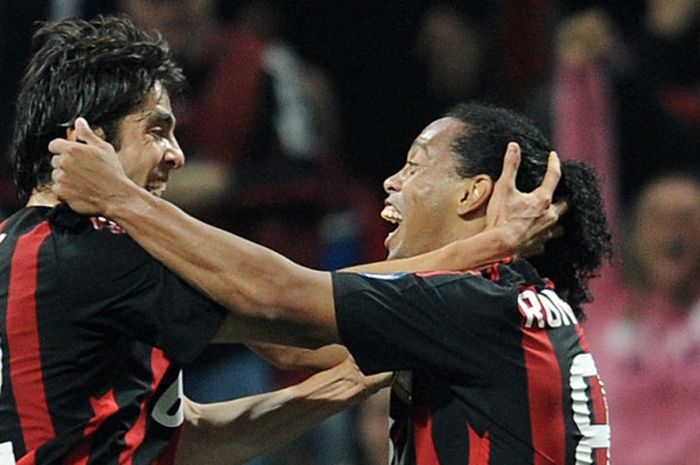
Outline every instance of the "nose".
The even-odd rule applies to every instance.
[[[168,164],[171,169],[178,169],[185,164],[185,158],[184,153],[179,145],[178,141],[173,137],[169,145],[166,149],[164,156],[164,162]]]
[[[388,177],[387,177],[383,183],[383,187],[386,193],[398,192],[400,188],[400,183],[399,172],[398,172]]]

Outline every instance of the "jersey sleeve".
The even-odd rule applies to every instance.
[[[75,319],[78,324],[89,325],[99,332],[114,336],[125,335],[162,349],[178,364],[184,364],[195,358],[210,343],[225,317],[226,310],[200,294],[148,254],[125,234],[115,234],[105,231],[93,231],[88,238],[83,237],[79,245],[72,241],[71,246],[58,249],[63,251],[58,259],[63,273],[63,287],[70,290],[69,295],[72,305],[68,310],[69,318]]]
[[[489,363],[490,352],[495,352],[495,342],[516,332],[511,316],[517,296],[515,288],[501,285],[476,275],[462,273],[431,276],[423,276],[412,274],[372,275],[337,272],[333,274],[334,298],[340,337],[364,372],[371,373],[385,371],[429,368],[454,373],[476,372]]]

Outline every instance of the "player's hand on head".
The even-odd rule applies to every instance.
[[[53,168],[52,175],[52,190],[60,199],[68,203],[72,209],[80,213],[89,214],[102,213],[105,207],[105,200],[109,194],[115,181],[126,177],[118,157],[112,145],[104,140],[92,130],[84,118],[78,118],[75,123],[75,128],[70,138],[55,138],[49,144],[48,149],[53,155],[51,162]]]
[[[516,177],[521,158],[520,146],[512,141],[508,146],[504,159],[502,172],[494,187],[487,211],[487,227],[499,227],[504,230],[505,238],[515,254],[532,255],[543,252],[546,241],[562,233],[561,229],[553,230],[559,218],[566,210],[568,206],[564,201],[553,203],[553,195],[561,175],[559,158],[555,152],[550,152],[546,173],[540,186],[528,193],[520,192],[516,187]]]
[[[554,238],[561,237],[564,233],[564,228],[559,225],[555,225],[554,227],[541,230],[530,238],[520,243],[516,251],[518,255],[525,257],[531,257],[543,254],[545,250],[545,243]]]

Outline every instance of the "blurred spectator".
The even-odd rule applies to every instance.
[[[623,180],[622,193],[625,200],[629,200],[637,192],[640,185],[649,180],[652,174],[661,170],[690,170],[697,174],[700,170],[700,126],[698,117],[700,105],[700,3],[696,0],[647,0],[644,21],[626,36],[628,47],[628,63],[618,73],[616,91],[619,101],[620,123],[618,129],[620,134],[621,174]]]
[[[564,18],[559,25],[556,44],[554,80],[536,100],[532,113],[539,122],[550,121],[551,130],[565,155],[597,160],[596,166],[606,182],[611,215],[629,205],[639,187],[660,171],[687,169],[695,173],[700,173],[700,125],[698,121],[700,102],[700,3],[695,0],[675,0],[667,1],[647,0],[640,20],[617,27],[603,7],[577,12]]]
[[[612,454],[614,462],[619,465],[696,465],[700,456],[700,430],[698,426],[700,405],[694,400],[700,398],[700,240],[700,180],[686,175],[667,175],[656,178],[639,193],[626,243],[629,249],[624,264],[624,284],[620,287],[611,280],[605,293],[598,295],[589,312],[587,333],[601,373],[606,381],[612,429]]]
[[[602,10],[591,9],[564,19],[560,25],[556,34],[554,80],[552,102],[552,128],[554,145],[563,156],[582,160],[595,168],[601,179],[601,191],[612,232],[617,232],[619,186],[617,141],[615,135],[615,112],[611,86],[606,67],[607,61],[616,51],[616,40],[611,22]]]
[[[240,6],[233,25],[219,24],[215,15],[215,3],[211,0],[179,0],[167,3],[167,9],[157,0],[121,0],[122,9],[143,26],[161,31],[169,42],[177,58],[183,65],[191,86],[177,110],[179,116],[178,131],[189,165],[171,187],[169,197],[185,208],[204,215],[224,227],[242,232],[241,217],[234,217],[237,207],[268,207],[272,204],[287,205],[298,200],[301,204],[314,195],[316,186],[311,183],[317,140],[313,119],[301,80],[301,62],[291,50],[273,35],[280,18],[267,2],[248,2]]]
[[[323,245],[315,226],[327,213],[361,204],[368,195],[349,196],[358,190],[357,183],[341,166],[342,131],[332,85],[321,69],[301,60],[282,39],[283,12],[276,3],[260,0],[238,4],[231,24],[221,24],[217,21],[213,0],[178,0],[163,8],[158,0],[121,0],[122,8],[140,24],[160,30],[171,44],[191,83],[191,89],[177,109],[179,137],[188,159],[187,165],[170,184],[167,196],[185,209],[218,225],[255,239],[307,265],[317,265]],[[361,235],[365,218],[354,221]],[[338,181],[348,187],[345,191],[337,189]],[[366,253],[359,245],[359,255]],[[365,257],[352,256],[352,261]]]
[[[426,106],[429,112],[422,115],[427,119],[431,118],[460,101],[476,99],[484,101],[492,101],[500,99],[493,80],[487,71],[490,69],[489,54],[492,48],[487,31],[488,25],[488,17],[486,13],[468,12],[448,3],[433,3],[428,6],[419,22],[415,52],[425,74],[425,79],[422,83],[424,95],[420,103]]]
[[[494,43],[494,7],[479,1],[460,2],[450,1],[432,1],[425,3],[416,20],[414,37],[410,37],[408,53],[400,62],[401,69],[397,69],[390,79],[394,85],[391,98],[386,104],[389,109],[393,136],[405,145],[429,122],[443,114],[446,109],[461,101],[476,100],[481,102],[502,103],[502,95],[498,86],[500,81],[493,75]]]

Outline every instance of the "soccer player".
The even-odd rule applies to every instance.
[[[365,377],[346,354],[331,347],[304,357],[303,363],[326,369],[299,385],[276,392],[229,402],[201,406],[182,397],[179,365],[192,359],[219,333],[217,341],[241,340],[220,330],[227,311],[195,291],[140,248],[115,221],[101,216],[79,216],[61,203],[51,189],[51,156],[46,147],[55,136],[76,142],[87,129],[77,115],[88,116],[95,126],[91,135],[115,150],[119,165],[130,180],[154,198],[164,189],[170,173],[185,162],[174,134],[175,122],[169,95],[177,90],[184,78],[160,37],[142,32],[125,19],[105,18],[92,21],[68,20],[43,26],[34,37],[40,47],[30,62],[21,85],[14,138],[15,178],[20,194],[28,199],[26,207],[0,224],[0,465],[97,463],[170,464],[176,458],[186,464],[240,463],[277,445],[338,410],[359,401],[385,384],[389,376]],[[509,253],[508,246],[530,236],[522,231],[544,229],[556,219],[535,204],[535,215],[513,226],[493,228],[477,251],[467,244],[443,251],[454,263],[456,255],[465,254],[464,266]],[[255,329],[251,322],[239,321],[233,333]],[[184,422],[185,427],[176,456],[177,437]],[[550,196],[541,190],[545,204]]]
[[[54,191],[74,208],[87,213],[101,212],[125,228],[147,251],[231,311],[219,334],[235,339],[268,338],[309,345],[337,342],[345,344],[363,371],[373,373],[389,370],[399,372],[393,384],[391,409],[393,464],[541,464],[608,463],[610,436],[604,391],[579,322],[583,315],[581,304],[590,300],[586,284],[610,249],[610,238],[594,173],[580,162],[564,162],[555,198],[566,198],[571,208],[562,219],[564,234],[548,243],[543,254],[528,261],[515,257],[493,261],[486,266],[460,272],[372,274],[315,271],[296,264],[267,249],[193,219],[173,205],[149,194],[124,175],[111,147],[80,124],[79,144],[63,139],[52,141]],[[404,167],[384,182],[387,197],[382,216],[397,227],[386,239],[390,260],[414,256],[481,233],[488,225],[489,211],[501,203],[500,193],[494,184],[503,163],[502,150],[513,140],[522,148],[522,161],[517,177],[518,189],[533,189],[543,180],[550,146],[538,129],[509,110],[463,103],[425,128],[411,145]],[[237,319],[252,325],[230,324]]]

